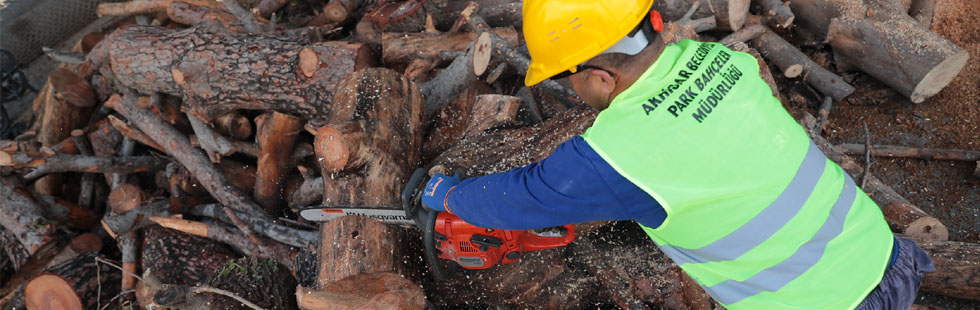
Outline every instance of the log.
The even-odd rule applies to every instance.
[[[455,144],[459,139],[463,137],[463,133],[467,127],[470,112],[478,95],[489,94],[494,91],[485,83],[477,82],[472,84],[464,90],[452,101],[438,112],[432,122],[432,127],[424,140],[423,150],[423,162],[427,162]]]
[[[434,113],[450,102],[457,95],[470,85],[477,80],[478,75],[474,72],[474,64],[475,54],[478,49],[487,50],[487,46],[477,47],[478,37],[468,45],[465,52],[454,59],[450,65],[431,80],[420,85],[419,87],[425,99],[425,115],[426,119],[431,119]]]
[[[205,6],[191,4],[179,1],[174,1],[166,8],[166,12],[169,19],[175,22],[187,25],[197,25],[203,23],[211,23],[216,24],[233,31],[242,32],[246,32],[244,25],[239,21],[237,17],[221,8],[213,8]]]
[[[96,259],[102,257],[97,252],[91,252],[77,257],[53,267],[44,273],[29,280],[24,289],[24,300],[27,308],[40,310],[47,309],[53,310],[98,309],[98,305],[108,305],[110,299],[117,295],[120,287],[111,284],[119,281],[121,273],[105,264],[98,263]]]
[[[83,207],[88,208],[92,208],[92,201],[95,189],[95,175],[91,174],[84,174],[81,179],[81,183],[79,187],[79,191],[78,204]],[[71,132],[71,137],[82,155],[95,155],[85,136],[84,130],[77,129]]]
[[[296,140],[302,130],[304,120],[280,113],[272,112],[261,115],[256,118],[256,142],[260,151],[258,159],[253,197],[258,204],[264,207],[267,213],[271,215],[277,215],[281,213],[280,209],[283,199],[282,191],[285,184],[285,177]]]
[[[314,146],[321,173],[325,177],[323,205],[398,205],[401,188],[414,168],[419,165],[424,126],[424,110],[421,93],[413,83],[400,74],[392,70],[371,68],[351,73],[338,87],[339,91],[334,99],[335,107],[329,123],[331,128],[354,122],[358,123],[363,132],[358,143],[332,143],[329,136],[321,133],[329,130],[318,131],[314,141]],[[355,154],[371,154],[370,160],[356,173],[343,174],[331,173],[335,169],[327,164],[326,158],[352,158],[348,145],[359,145]],[[333,141],[339,141],[335,135]],[[355,162],[358,155],[354,155]]]
[[[108,215],[102,219],[101,223],[106,232],[114,239],[121,235],[125,235],[138,229],[146,227],[154,223],[148,219],[152,216],[169,216],[168,205],[167,201],[158,200],[144,203],[138,207],[129,211],[117,214]]]
[[[90,230],[99,225],[100,216],[98,216],[89,208],[52,196],[40,194],[34,194],[33,196],[43,207],[43,213],[45,217],[67,227],[83,230]]]
[[[943,160],[976,161],[980,161],[980,151],[975,151],[952,149],[920,148],[891,145],[873,145],[871,148],[871,155],[877,157],[921,158],[919,159]],[[847,143],[836,146],[847,154],[865,154],[865,144],[855,144]]]
[[[209,275],[225,266],[227,261],[238,257],[232,251],[225,246],[213,240],[154,225],[144,228],[144,239],[142,245],[142,253],[141,262],[144,270],[151,270],[154,275],[173,284],[188,285],[197,285],[205,283]]]
[[[168,160],[150,156],[136,156],[104,157],[77,155],[54,155],[18,153],[10,155],[10,162],[0,162],[0,166],[10,166],[16,169],[36,168],[23,176],[27,180],[33,180],[50,173],[67,172],[108,173],[131,173],[156,170],[165,167]]]
[[[306,45],[269,36],[232,33],[205,26],[198,26],[178,31],[159,28],[132,26],[115,32],[107,38],[113,73],[123,85],[149,93],[160,92],[183,98],[188,112],[208,120],[239,109],[272,110],[312,120],[324,120],[329,116],[331,108],[330,102],[338,82],[349,73],[373,64],[373,58],[365,45],[340,42],[322,42]],[[310,68],[301,64],[314,64]]]
[[[100,3],[97,7],[96,13],[99,17],[106,16],[123,16],[143,14],[166,12],[173,2],[181,2],[198,6],[203,6],[214,9],[222,9],[221,5],[212,0],[134,0],[120,3]]]
[[[321,224],[320,237],[318,244],[317,286],[327,288],[334,282],[356,275],[384,272],[392,272],[402,275],[416,283],[421,279],[421,254],[418,247],[411,244],[422,244],[417,235],[409,235],[405,229],[362,216],[346,216]]]
[[[937,271],[923,275],[922,283],[920,288],[921,292],[926,292],[967,299],[980,300],[980,275],[977,274],[978,270],[977,265],[980,260],[980,244],[948,241],[912,237],[912,238],[931,258]]]
[[[316,290],[302,286],[296,286],[295,295],[299,308],[305,310],[343,310],[366,309],[386,309],[419,310],[426,309],[425,295],[421,288],[399,274],[386,272],[359,274],[333,282],[323,288]]]
[[[910,15],[926,28],[931,29],[932,22],[934,17],[935,11],[936,0],[912,0],[908,11]]]
[[[439,52],[446,51],[465,51],[468,45],[478,37],[476,33],[469,32],[463,33],[382,33],[382,59],[387,64],[406,64],[416,59],[427,59],[431,60],[438,59]],[[518,32],[512,27],[493,28],[493,31],[513,46],[518,45]]]
[[[847,83],[839,76],[827,70],[816,63],[792,45],[773,32],[768,29],[750,42],[752,46],[760,51],[763,56],[774,63],[785,72],[795,66],[801,66],[804,81],[824,95],[829,96],[836,100],[840,100],[854,92],[855,88]]]
[[[257,166],[229,159],[225,159],[215,165],[216,169],[225,176],[232,186],[243,192],[249,192],[255,187],[257,178]],[[182,192],[195,196],[205,196],[209,193],[204,186],[191,172],[184,168],[180,168],[175,174],[171,176],[171,182],[177,184]]]
[[[699,19],[708,16],[714,16],[719,30],[735,31],[740,29],[745,23],[750,4],[750,0],[707,0],[702,3],[692,17],[694,19]],[[653,8],[661,13],[664,22],[669,22],[678,20],[687,13],[688,9],[701,0],[666,0],[662,1],[654,1]]]
[[[762,10],[761,15],[768,20],[773,27],[785,28],[789,28],[793,23],[795,16],[787,3],[779,0],[753,0],[753,2],[759,4]]]
[[[0,177],[0,197],[4,197],[4,211],[0,213],[0,224],[13,238],[16,242],[4,243],[3,248],[15,268],[19,269],[28,258],[56,238],[56,227],[45,218],[41,213],[43,209],[31,196],[27,190],[19,186],[15,179],[11,177]]]
[[[87,123],[92,112],[95,98],[90,85],[86,80],[88,74],[80,72],[79,65],[72,65],[62,64],[48,75],[48,81],[41,89],[34,101],[36,125],[38,123],[37,139],[44,146],[52,146],[69,137],[72,130],[82,127]],[[35,185],[36,191],[43,194],[54,195],[61,193],[60,188],[62,183],[61,175],[46,178]],[[76,44],[74,51],[80,51],[80,44]]]
[[[12,304],[18,302],[23,304],[23,284],[27,281],[37,276],[42,272],[87,253],[100,251],[103,245],[101,238],[92,233],[83,233],[73,238],[68,244],[63,244],[57,241],[57,246],[48,246],[35,253],[31,257],[24,265],[20,267],[14,275],[5,279],[3,285],[3,289],[0,289],[0,296],[4,296],[0,301],[0,305],[5,309],[19,309],[25,307],[21,305],[18,307]]]
[[[323,190],[324,186],[323,181],[323,177],[316,177],[314,178],[304,178],[301,184],[298,185],[295,190],[289,190],[288,184],[286,189],[287,205],[291,208],[295,208],[312,205],[322,201]]]
[[[915,230],[907,233],[902,231],[897,232],[917,237],[928,238],[940,238],[945,241],[948,236],[948,230],[944,224],[912,204],[893,189],[872,175],[865,176],[863,167],[842,152],[820,135],[815,118],[807,112],[800,122],[806,128],[811,139],[822,151],[828,158],[838,164],[854,179],[865,179],[864,192],[882,208],[886,220],[893,229],[911,228]],[[917,223],[914,227],[911,223]]]
[[[315,240],[318,234],[317,232],[298,229],[284,226],[271,222],[260,222],[261,227],[256,229],[260,231],[274,231],[281,235],[274,239],[293,240],[297,240],[301,242],[286,243],[297,247],[301,247],[307,244],[304,240]],[[214,218],[226,223],[233,223],[224,211],[222,206],[215,204],[202,204],[190,207],[188,212],[193,215]]]
[[[915,103],[919,103],[940,91],[961,71],[969,57],[968,52],[936,34],[908,15],[901,1],[895,0],[799,0],[791,2],[791,9],[799,17],[798,24],[819,35],[824,35],[837,56],[835,60],[845,62],[878,79]]]
[[[470,114],[466,131],[464,131],[463,136],[471,136],[476,135],[500,126],[513,126],[519,109],[524,104],[520,97],[492,94],[477,95],[476,100]]]
[[[220,162],[221,156],[229,155],[235,151],[233,143],[216,132],[210,126],[200,119],[192,115],[188,115],[188,119],[200,143],[200,147],[206,152],[213,163]]]

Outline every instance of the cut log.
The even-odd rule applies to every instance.
[[[97,304],[106,305],[110,304],[109,300],[118,294],[120,288],[112,284],[119,282],[121,272],[96,261],[96,257],[102,257],[97,253],[91,252],[76,257],[52,268],[46,272],[28,281],[24,289],[24,299],[26,307],[33,310],[67,310],[98,309]]]
[[[287,185],[285,192],[287,204],[290,208],[297,208],[299,207],[313,205],[322,201],[323,190],[324,186],[323,181],[323,177],[308,178],[304,177],[301,183],[295,186],[293,190],[290,190],[291,186]]]
[[[482,82],[475,82],[463,91],[452,101],[437,113],[427,136],[424,140],[423,151],[423,162],[427,162],[454,145],[457,141],[463,137],[463,133],[467,127],[470,112],[478,95],[489,94],[494,91],[488,85]]]
[[[913,205],[906,199],[880,180],[872,175],[865,176],[863,167],[841,151],[820,135],[816,119],[808,113],[804,113],[804,118],[799,122],[806,128],[811,139],[822,151],[828,158],[838,164],[855,180],[866,179],[864,191],[871,198],[882,208],[886,220],[893,229],[911,228],[915,230],[909,233],[920,237],[931,238],[948,238],[948,228],[937,219]],[[905,233],[902,231],[895,231],[899,233]],[[917,223],[913,227],[912,223]]]
[[[692,17],[694,19],[699,19],[708,16],[714,16],[719,30],[735,31],[740,29],[745,23],[750,4],[750,0],[707,0],[702,2],[700,6]],[[678,20],[686,14],[688,10],[700,0],[667,0],[663,1],[654,1],[653,8],[661,13],[664,22],[669,22]]]
[[[3,243],[4,250],[17,270],[30,256],[55,239],[55,226],[41,214],[43,207],[36,202],[27,190],[19,186],[15,179],[11,177],[0,177],[0,197],[4,197],[3,210],[0,214],[0,224],[12,238],[18,242]]]
[[[335,154],[347,153],[341,149],[351,144],[329,143],[330,136],[318,134],[315,138],[314,144],[320,168],[325,179],[323,205],[398,205],[401,188],[413,169],[419,165],[423,133],[424,110],[421,93],[413,82],[393,70],[372,68],[351,73],[338,87],[339,91],[334,99],[336,103],[329,124],[335,128],[340,124],[359,122],[363,133],[359,140],[357,154],[371,154],[370,161],[355,173],[343,174],[331,173],[335,169],[327,164],[326,158],[343,158]]]
[[[315,290],[301,286],[296,286],[295,297],[300,309],[307,310],[343,310],[366,309],[385,309],[418,310],[426,309],[425,295],[419,286],[399,274],[387,272],[366,274],[359,274],[333,282],[321,289]]]
[[[920,291],[973,300],[980,300],[980,275],[977,274],[978,270],[977,265],[980,260],[980,245],[973,243],[969,243],[918,238],[912,238],[931,258],[935,267],[936,271],[931,273],[926,273],[923,277]]]
[[[477,80],[477,76],[474,71],[474,54],[477,49],[475,45],[477,41],[475,38],[466,48],[466,52],[456,57],[448,67],[443,70],[431,80],[420,85],[419,87],[425,99],[425,116],[427,120],[433,118],[435,112],[439,111],[461,92]]]
[[[274,216],[280,214],[283,197],[282,190],[285,184],[285,177],[296,140],[302,130],[304,120],[280,113],[273,112],[261,115],[256,118],[256,140],[260,153],[258,159],[253,197],[258,204],[264,207],[267,213]]]
[[[513,126],[519,109],[524,104],[520,97],[492,94],[478,95],[471,111],[466,130],[464,131],[463,136],[470,136],[477,135],[493,128],[505,126]]]
[[[470,32],[466,33],[384,33],[382,37],[382,59],[387,64],[406,64],[415,59],[427,59],[431,60],[438,59],[439,52],[446,51],[465,51],[468,45],[476,39],[477,34]],[[493,31],[513,46],[518,45],[518,32],[512,27],[504,27],[502,28],[494,28]]]
[[[329,101],[336,89],[337,83],[349,73],[374,64],[369,49],[360,44],[340,42],[322,42],[304,46],[297,42],[282,40],[276,37],[232,33],[204,26],[197,26],[181,31],[158,28],[134,26],[115,32],[107,38],[113,71],[116,77],[123,85],[146,92],[159,92],[182,97],[187,111],[209,120],[238,109],[254,109],[273,110],[313,120],[324,120],[330,115],[331,105]],[[297,64],[303,50],[311,50],[320,64],[310,77],[299,70]]]
[[[124,184],[113,189],[109,194],[108,201],[109,206],[113,213],[120,214],[134,209],[140,206],[147,198],[146,194],[137,186],[132,184]]]
[[[389,272],[400,274],[417,283],[421,278],[421,253],[417,253],[420,248],[411,244],[422,244],[417,235],[410,235],[402,228],[362,216],[346,216],[321,224],[318,256],[317,283],[319,287],[328,287],[334,282],[356,275]]]
[[[197,285],[205,283],[209,275],[225,266],[227,261],[238,257],[231,250],[219,243],[207,238],[191,235],[171,229],[154,226],[144,228],[141,264],[144,270],[150,270],[161,279],[166,279],[169,283],[185,285]]]
[[[873,145],[871,148],[871,155],[877,157],[889,157],[914,158],[938,160],[980,161],[980,151],[975,151],[951,149],[920,148],[890,145]],[[851,144],[849,143],[836,146],[847,154],[865,154],[865,144]]]
[[[256,229],[260,231],[275,232],[280,235],[274,239],[280,240],[296,240],[291,243],[286,243],[297,247],[302,247],[312,243],[306,241],[316,241],[318,233],[316,232],[287,227],[271,222],[261,222],[262,227]],[[208,217],[217,219],[225,223],[232,223],[232,221],[227,215],[222,206],[215,204],[203,204],[194,206],[189,208],[189,213],[194,215]]]
[[[99,225],[100,216],[98,216],[89,208],[52,196],[40,194],[34,194],[33,197],[44,207],[43,212],[46,217],[57,222],[61,225],[82,230],[90,230]]]
[[[795,0],[790,3],[793,12],[799,17],[798,24],[819,35],[824,35],[836,54],[835,60],[856,67],[918,103],[937,93],[949,83],[964,67],[969,57],[968,52],[936,34],[908,15],[900,0]]]
[[[829,71],[817,64],[791,44],[773,32],[767,29],[756,38],[750,42],[754,48],[758,49],[764,57],[774,63],[785,73],[795,66],[801,66],[804,81],[824,95],[829,96],[836,100],[840,100],[854,92],[855,88],[847,83],[839,76]]]

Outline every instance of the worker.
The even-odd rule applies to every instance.
[[[514,170],[459,181],[459,177],[435,174],[426,187],[422,202],[430,208],[450,212],[477,226],[502,229],[532,229],[600,220],[634,220],[661,249],[720,304],[732,309],[908,309],[916,297],[923,273],[934,271],[930,258],[911,240],[893,236],[879,208],[838,165],[827,159],[797,122],[787,112],[761,77],[757,60],[749,54],[733,51],[720,44],[686,40],[667,46],[659,32],[663,25],[650,0],[530,0],[523,2],[524,33],[531,59],[525,82],[529,87],[546,79],[566,79],[585,103],[601,111],[585,133],[561,144],[545,159]]]

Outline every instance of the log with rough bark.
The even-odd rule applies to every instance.
[[[901,94],[910,98],[912,102],[919,103],[943,89],[964,67],[969,57],[968,52],[936,34],[908,15],[902,1],[896,0],[793,0],[790,5],[797,18],[796,23],[825,39],[835,51],[835,61],[844,62],[876,78]]]
[[[722,30],[732,31],[739,30],[745,23],[750,4],[750,0],[666,0],[662,1],[654,1],[653,8],[661,13],[664,22],[669,22],[681,19],[693,5],[701,1],[701,3],[699,7],[692,17],[696,19],[702,18],[708,16],[714,16],[716,20],[718,28]]]
[[[451,102],[434,115],[435,118],[432,122],[432,126],[424,140],[423,151],[423,161],[426,162],[435,157],[454,145],[463,135],[464,130],[466,130],[470,112],[478,95],[489,94],[493,91],[487,83],[479,82],[475,82],[463,91]]]
[[[476,39],[477,34],[471,32],[465,33],[423,33],[384,33],[382,37],[382,59],[387,64],[394,64],[401,63],[406,64],[415,59],[426,59],[431,60],[438,59],[439,52],[446,51],[465,51],[469,43]],[[504,27],[502,28],[494,28],[494,32],[515,47],[518,43],[518,32],[512,27]]]
[[[980,245],[975,243],[935,240],[920,238],[912,238],[931,258],[937,271],[923,275],[920,291],[975,300],[980,300],[980,276],[978,272],[980,264]]]
[[[91,87],[86,79],[88,74],[84,73],[80,67],[91,68],[90,63],[83,66],[62,64],[48,75],[48,80],[34,100],[35,118],[35,124],[38,128],[36,137],[43,146],[52,146],[69,137],[72,130],[85,126],[93,110],[92,106],[95,104],[95,97]],[[62,175],[55,175],[44,179],[35,185],[35,189],[41,194],[55,195],[61,193]],[[80,51],[80,45],[76,45],[74,51]]]
[[[419,286],[399,274],[388,272],[375,273],[354,275],[331,283],[325,287],[315,290],[302,286],[296,286],[295,295],[299,308],[305,310],[343,310],[366,309],[386,309],[421,310],[426,308],[425,295]]]
[[[384,272],[392,272],[402,275],[416,283],[421,280],[421,255],[419,247],[413,245],[421,244],[420,236],[409,234],[406,229],[361,216],[346,216],[321,224],[318,252],[317,287],[327,288],[334,282],[356,275]]]
[[[424,121],[422,96],[415,84],[393,70],[372,68],[351,73],[339,86],[334,108],[329,124],[318,129],[315,136],[314,147],[317,158],[324,180],[324,205],[397,205],[401,188],[420,161]]]
[[[98,309],[98,305],[110,305],[109,301],[119,293],[119,286],[115,285],[121,279],[121,273],[107,265],[96,261],[101,255],[94,251],[74,258],[52,268],[28,281],[24,289],[24,301],[27,309],[38,310],[69,310]]]
[[[41,273],[65,262],[73,259],[83,254],[101,251],[103,244],[101,238],[93,233],[84,233],[75,237],[67,244],[57,243],[57,246],[49,246],[42,249],[32,255],[30,259],[22,266],[17,271],[14,275],[5,279],[0,294],[3,298],[0,301],[0,308],[5,309],[18,309],[24,306],[16,307],[13,303],[23,303],[23,284]]]
[[[260,151],[258,158],[253,197],[258,204],[264,207],[267,213],[274,216],[280,214],[283,197],[282,191],[285,184],[285,178],[297,138],[302,131],[304,120],[281,113],[272,112],[261,115],[256,118],[256,142]]]
[[[893,229],[913,229],[906,231],[895,231],[909,236],[942,240],[946,240],[949,234],[945,225],[933,216],[915,206],[889,186],[872,175],[866,175],[863,167],[820,135],[816,119],[810,113],[805,113],[800,122],[807,131],[811,139],[829,159],[841,166],[853,179],[858,180],[866,177],[866,183],[862,190],[882,208],[886,220]]]
[[[330,103],[339,81],[350,72],[372,65],[374,61],[368,49],[362,45],[342,42],[323,42],[306,45],[272,36],[233,33],[206,26],[197,26],[183,30],[133,26],[115,32],[104,40],[108,45],[112,68],[116,78],[125,86],[146,92],[159,92],[182,97],[187,111],[209,120],[238,109],[252,109],[273,110],[313,120],[325,120],[333,107]]]
[[[227,261],[239,257],[225,246],[213,240],[154,225],[144,228],[144,239],[142,245],[142,252],[141,263],[144,270],[152,270],[153,274],[174,284],[189,285],[204,284],[209,275],[225,266]]]
[[[840,77],[817,64],[791,44],[770,30],[766,29],[756,38],[748,42],[755,48],[759,50],[763,56],[778,66],[784,73],[795,67],[803,72],[797,72],[796,76],[803,74],[803,80],[824,95],[829,96],[836,100],[840,100],[854,92],[855,88],[847,83]]]
[[[169,160],[151,156],[135,156],[103,157],[79,155],[62,155],[56,154],[52,155],[40,154],[17,153],[9,155],[9,161],[0,162],[0,166],[10,166],[16,169],[35,168],[31,172],[24,175],[25,180],[33,180],[50,173],[67,172],[108,173],[131,173],[156,170],[164,168]]]
[[[12,238],[14,242],[4,242],[3,249],[17,270],[32,255],[51,242],[56,239],[56,227],[41,214],[43,207],[36,202],[29,192],[18,184],[13,177],[0,177],[0,197],[3,197],[3,212],[0,212],[0,224]]]
[[[873,145],[871,148],[871,155],[877,157],[889,157],[912,158],[939,160],[980,161],[980,151],[975,151],[951,149],[921,148],[889,145]],[[864,144],[854,144],[849,143],[836,146],[847,154],[864,154],[866,148]]]

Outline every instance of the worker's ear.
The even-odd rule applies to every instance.
[[[604,98],[611,100],[611,95],[616,87],[616,81],[613,75],[609,71],[596,69],[592,69],[587,71],[589,82],[598,95]]]

